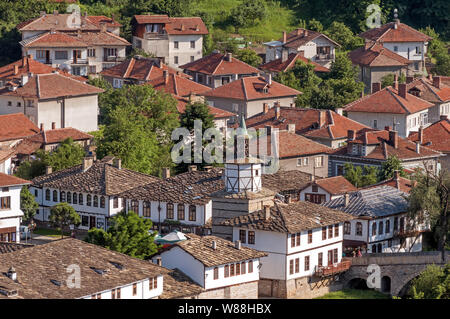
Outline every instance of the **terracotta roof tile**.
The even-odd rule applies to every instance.
[[[13,113],[15,114],[4,115],[0,115],[0,141],[5,141],[21,139],[30,136],[34,135],[39,132],[39,128],[32,122],[22,113]]]
[[[325,190],[332,195],[337,195],[344,194],[350,192],[356,191],[357,189],[354,185],[349,182],[345,177],[341,176],[334,176],[336,177],[332,177],[317,179],[314,181],[309,183],[308,186],[313,184],[317,185]]]
[[[228,61],[225,54],[219,53],[213,53],[202,58],[184,65],[180,66],[181,69],[197,72],[210,75],[223,75],[234,74],[255,75],[259,73],[259,70],[233,57]]]
[[[298,28],[288,33],[287,33],[286,37],[287,41],[283,44],[284,47],[288,47],[297,49],[299,47],[319,37],[323,37],[330,41],[338,46],[340,46],[340,45],[325,35],[321,33],[310,30],[307,30],[302,28]],[[282,42],[284,38],[280,38],[278,41]]]
[[[405,24],[398,22],[390,22],[377,28],[371,29],[360,34],[359,35],[360,37],[374,41],[385,42],[426,42],[432,39],[428,36],[412,28]],[[397,25],[397,28],[394,26]]]
[[[450,119],[443,119],[423,129],[422,145],[426,146],[426,147],[437,151],[449,153],[450,151]],[[419,140],[419,132],[411,132],[408,139],[415,142]]]
[[[361,47],[354,50],[349,53],[349,57],[352,61],[352,63],[357,65],[377,67],[388,66],[407,66],[413,62],[385,48],[379,44],[374,44],[366,49],[365,47]]]
[[[53,29],[57,31],[73,31],[77,29],[77,28],[73,26],[72,22],[70,19],[71,14],[63,13],[54,14],[50,13],[24,22],[17,25],[16,27],[20,32],[27,31],[49,31]],[[83,16],[81,16],[81,29],[86,31],[89,30],[93,31],[101,29],[95,24],[90,21]]]
[[[401,191],[405,193],[410,193],[411,190],[414,186],[416,182],[408,179],[407,178],[399,177],[397,182],[394,176],[393,178],[371,185],[361,188],[362,189],[374,188],[380,186],[388,186],[399,189]]]
[[[2,173],[0,173],[0,187],[14,186],[25,185],[31,184],[31,182],[14,176],[13,175],[9,175]]]
[[[295,65],[296,61],[302,61],[308,64],[313,64],[315,72],[330,72],[329,68],[324,67],[317,63],[306,58],[298,53],[290,53],[286,61],[282,62],[282,58],[277,59],[261,65],[260,69],[269,71],[274,72],[285,72],[290,69]]]
[[[210,88],[201,84],[195,82],[186,78],[173,73],[172,74],[168,73],[166,79],[164,75],[154,78],[148,81],[147,83],[154,87],[157,90],[165,91],[166,93],[170,93],[179,96],[184,97],[188,97],[192,93],[199,95],[206,92],[210,90]]]
[[[82,41],[78,38],[70,35],[66,33],[54,32],[56,33],[47,32],[49,33],[40,34],[31,38],[28,38],[20,42],[21,45],[26,48],[54,47],[65,47],[84,48],[88,46],[88,44]]]
[[[201,35],[208,34],[207,28],[203,21],[200,17],[169,17],[166,15],[135,15],[134,18],[138,24],[159,23],[165,24],[165,29],[168,35],[185,35],[196,34]]]
[[[433,84],[434,80],[426,77],[418,78],[411,82],[407,84],[407,88],[409,92],[414,92],[414,91],[419,93],[419,97],[429,102],[434,103],[441,103],[450,101],[450,81],[446,81],[445,77],[441,77],[441,83],[439,88]]]
[[[278,155],[280,159],[309,155],[316,154],[325,154],[331,151],[332,149],[322,144],[316,142],[312,140],[301,135],[295,133],[291,133],[287,131],[279,131],[278,136]],[[260,145],[259,151],[266,151],[268,155],[272,155],[272,136],[267,136],[267,148],[265,144]]]
[[[105,23],[107,27],[121,27],[122,25],[113,19],[105,16],[89,16],[87,17],[90,22],[100,27],[101,23]]]

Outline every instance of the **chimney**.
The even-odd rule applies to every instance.
[[[263,112],[264,114],[268,113],[269,109],[269,104],[267,103],[263,103]]]
[[[270,214],[271,207],[267,205],[265,206],[264,207],[264,220],[267,221],[270,219],[271,213]]]
[[[185,28],[184,23],[183,25],[182,23],[180,28],[182,32],[183,30],[184,32]]]
[[[304,35],[305,37],[308,36],[309,33],[308,30],[304,30]]]
[[[350,197],[348,193],[345,193],[344,196],[344,207],[347,207],[349,204],[350,198],[348,197]]]
[[[310,181],[313,182],[315,181],[315,175],[314,174],[310,174]]]
[[[11,280],[16,281],[17,281],[17,275],[16,271],[14,267],[10,267],[7,273],[7,275]]]
[[[379,82],[376,82],[372,83],[372,92],[370,93],[375,93],[381,90],[381,83]]]
[[[14,67],[14,75],[17,75],[19,71],[17,70],[19,70],[19,66],[15,64]]]
[[[398,91],[399,95],[403,98],[406,98],[407,91],[406,84],[404,83],[402,83],[398,85]]]
[[[162,266],[162,258],[161,257],[157,257],[156,259],[156,263],[158,266]]]
[[[419,154],[420,154],[420,147],[421,145],[419,141],[417,141],[416,144],[416,153]]]
[[[58,15],[59,11],[58,13],[58,10],[54,10],[53,15]]]
[[[298,37],[299,36],[303,33],[303,30],[299,28],[300,29],[295,30],[298,32],[296,32]]]
[[[105,22],[101,22],[100,25],[100,31],[102,32],[106,32],[107,30],[107,26]]]
[[[290,204],[291,202],[291,195],[287,194],[286,196],[285,194],[285,202],[286,204]]]
[[[291,133],[295,133],[296,129],[296,127],[295,123],[291,123],[293,124],[288,124],[288,132]]]
[[[390,145],[394,147],[396,150],[398,147],[398,132],[396,131],[391,130],[390,132],[389,130],[389,141]]]
[[[164,70],[163,73],[164,82],[167,84],[168,83],[169,75],[168,70]]]
[[[275,118],[278,119],[280,118],[281,114],[281,110],[279,105],[277,101],[277,103],[275,109]]]
[[[423,144],[423,126],[420,126],[418,132],[418,140],[420,144]]]
[[[235,243],[235,248],[239,250],[241,249],[241,241],[240,240],[236,240]]]
[[[394,74],[394,77],[393,86],[395,90],[398,90],[398,75],[396,74]]]
[[[217,248],[217,243],[214,239],[212,242],[212,246],[211,246],[213,250],[216,250]]]
[[[428,77],[427,75],[428,80],[432,81],[433,77],[431,73],[428,73]]]
[[[163,179],[166,179],[170,177],[170,168],[166,167],[162,168],[162,175]]]
[[[433,86],[434,86],[439,89],[441,88],[441,77],[439,76],[434,76],[433,79]]]
[[[44,123],[41,123],[40,126],[40,130],[41,132],[44,131]]]
[[[366,39],[364,46],[365,50],[368,50],[371,46],[373,43],[371,41],[367,40]]]
[[[121,159],[119,158],[114,158],[113,161],[113,166],[119,169],[121,169]]]
[[[395,170],[394,173],[394,179],[396,183],[396,188],[399,189],[400,189],[400,185],[399,181],[400,179],[400,175],[398,170]]]
[[[286,31],[283,31],[283,43],[286,43],[287,41],[287,35]]]
[[[266,132],[267,136],[270,136],[272,131],[272,126],[270,125],[266,125],[265,128],[266,128]]]
[[[21,85],[23,86],[27,83],[29,79],[28,74],[22,74],[21,77]]]
[[[232,54],[231,52],[227,52],[225,56],[225,60],[229,62],[232,62]]]
[[[52,129],[52,130],[56,129],[56,123],[54,122],[52,122],[52,127],[51,125]]]
[[[282,62],[286,62],[288,59],[288,50],[283,48],[282,51]]]
[[[325,124],[325,118],[326,114],[325,112],[327,111],[323,111],[319,110],[319,128],[322,128]]]
[[[199,31],[199,26],[197,23],[195,26],[195,31]]]
[[[91,157],[84,157],[83,159],[82,166],[83,172],[89,169],[93,164],[93,158]]]
[[[22,59],[22,67],[25,67],[27,64],[27,59],[28,57],[27,56],[23,56]]]
[[[356,133],[355,130],[348,130],[347,133],[347,140],[349,141],[353,141],[355,138]]]
[[[415,77],[409,76],[407,76],[406,79],[406,83],[408,84],[412,82],[413,82],[414,78]]]
[[[265,79],[268,85],[270,86],[272,83],[272,75],[273,74],[269,73],[265,75]]]
[[[192,172],[197,171],[197,165],[189,165],[188,170],[188,172]]]
[[[48,175],[52,173],[52,167],[50,166],[46,166],[46,175]]]

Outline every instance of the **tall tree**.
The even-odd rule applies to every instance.
[[[363,167],[359,166],[355,166],[350,163],[345,163],[344,168],[345,173],[344,177],[349,181],[356,187],[362,187],[372,185],[377,183],[377,177],[378,171],[376,167],[370,166],[365,166]]]
[[[24,213],[23,220],[29,222],[31,221],[36,213],[36,211],[39,207],[38,203],[36,201],[34,196],[32,195],[27,186],[24,186],[21,191],[20,207],[23,213]]]
[[[390,155],[387,160],[383,163],[380,172],[379,179],[381,180],[385,180],[393,178],[394,176],[395,170],[399,172],[400,176],[405,177],[406,177],[407,174],[406,174],[399,158],[394,155]]]
[[[242,61],[254,67],[258,67],[262,63],[262,59],[254,50],[250,49],[242,49],[237,52],[237,58]]]
[[[86,241],[106,248],[126,254],[130,256],[142,259],[147,259],[157,251],[157,246],[154,242],[155,234],[157,233],[152,231],[152,223],[150,219],[146,219],[137,215],[134,211],[129,211],[128,213],[124,212],[119,213],[111,219],[111,224],[107,231],[100,229],[94,228],[89,231]]]
[[[437,265],[429,265],[418,277],[413,280],[409,291],[409,295],[414,299],[450,299],[450,264],[447,264],[443,269]]]
[[[52,226],[60,229],[61,233],[61,238],[63,238],[63,233],[64,229],[70,225],[78,226],[81,222],[81,218],[79,214],[75,210],[74,208],[67,203],[63,202],[57,204],[51,208],[50,212],[49,221]]]

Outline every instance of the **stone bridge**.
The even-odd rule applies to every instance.
[[[442,266],[450,262],[450,252],[446,252],[446,260],[443,264],[441,257],[441,252],[433,251],[431,252],[401,253],[388,253],[368,254],[358,258],[349,258],[352,262],[350,269],[340,276],[340,280],[343,284],[345,288],[355,287],[359,285],[365,285],[367,279],[369,275],[367,269],[369,265],[374,264],[380,266],[381,274],[381,288],[376,290],[396,296],[403,295],[407,290],[412,279],[416,277],[429,265],[434,264]]]

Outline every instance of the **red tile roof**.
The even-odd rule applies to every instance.
[[[26,39],[20,42],[23,46],[28,48],[39,47],[82,47],[82,48],[96,45],[127,46],[131,45],[128,41],[110,32],[81,32],[80,34],[76,33],[65,33],[57,32],[53,33],[49,32],[35,37]]]
[[[432,38],[412,28],[405,24],[398,22],[390,22],[377,28],[371,29],[360,34],[359,36],[366,39],[374,41],[385,42],[426,42],[432,39]],[[397,28],[394,26],[397,25]]]
[[[259,73],[259,70],[233,57],[228,61],[225,54],[219,53],[213,53],[202,58],[184,65],[180,66],[181,69],[202,73],[210,75],[218,75],[241,74],[251,74],[255,75]]]
[[[159,90],[166,91],[164,92],[184,97],[188,96],[192,93],[200,95],[211,89],[208,87],[190,80],[184,77],[179,76],[173,73],[172,74],[168,73],[166,78],[162,75],[151,80],[147,82],[156,89]]]
[[[274,72],[284,72],[292,68],[298,60],[302,61],[308,64],[313,64],[315,72],[330,72],[329,68],[324,67],[317,63],[306,58],[298,53],[292,53],[288,56],[287,60],[283,62],[281,58],[277,59],[261,65],[260,69],[269,71]]]
[[[25,185],[31,184],[31,182],[17,177],[11,175],[7,175],[3,173],[0,173],[0,187],[14,186]]]
[[[443,119],[423,129],[422,141],[422,145],[434,150],[443,152],[450,153],[450,119]],[[419,140],[419,132],[411,132],[408,139],[415,142]]]
[[[334,139],[346,138],[348,129],[358,131],[368,127],[330,110],[324,110],[287,107],[280,107],[280,116],[277,120],[275,116],[275,108],[270,108],[267,113],[260,113],[246,119],[246,127],[263,128],[267,125],[283,130],[287,129],[288,124],[295,124],[296,133],[311,137]]]
[[[99,27],[100,27],[101,23],[105,23],[107,27],[121,27],[122,25],[113,19],[105,16],[88,16],[88,20]]]
[[[81,82],[56,73],[52,73],[50,74],[38,74],[31,77],[25,85],[17,88],[16,90],[12,91],[6,88],[0,90],[0,95],[19,96],[24,97],[44,99],[61,97],[90,95],[102,93],[104,90]]]
[[[435,86],[432,79],[425,77],[415,79],[411,82],[407,84],[408,91],[413,90],[418,90],[420,93],[419,97],[432,103],[441,103],[450,101],[450,78],[441,76],[441,83],[439,87]]]
[[[374,44],[367,48],[361,47],[354,50],[349,53],[349,57],[352,61],[353,64],[364,66],[373,66],[377,67],[384,66],[406,66],[413,62],[385,48],[379,44]]]
[[[387,87],[372,94],[368,95],[348,104],[344,107],[347,112],[357,112],[380,113],[409,114],[415,113],[429,108],[435,105],[428,102],[408,93],[406,94],[406,98],[401,97],[393,87]]]
[[[165,24],[165,29],[168,35],[185,35],[196,34],[201,35],[208,34],[207,28],[203,21],[200,17],[169,17],[166,15],[135,15],[134,18],[138,24],[143,24],[160,23]]]
[[[347,180],[344,176],[336,176],[334,177],[322,178],[308,183],[303,189],[309,186],[314,184],[319,186],[332,195],[337,195],[344,194],[350,192],[356,191],[358,189],[354,185]]]
[[[13,114],[5,115],[0,115],[0,141],[5,141],[21,139],[30,136],[34,135],[39,132],[39,128],[32,122],[22,113],[17,113]]]
[[[316,31],[308,30],[302,28],[298,28],[286,34],[286,41],[283,46],[297,49],[299,47],[319,37],[323,37],[333,43],[337,46],[341,46],[339,44],[325,35]],[[277,41],[283,42],[284,38],[281,38]]]
[[[406,178],[400,177],[399,176],[398,181],[397,181],[394,176],[393,178],[368,186],[362,188],[362,189],[375,188],[373,187],[384,186],[390,186],[398,189],[406,193],[410,193],[411,188],[417,183]]]
[[[235,116],[236,114],[208,105],[209,110],[212,115],[213,115],[215,119],[229,118]],[[190,102],[188,98],[183,97],[172,94],[171,94],[177,101],[177,109],[179,113],[184,113],[186,109],[187,104],[191,103]]]
[[[271,99],[281,97],[293,97],[302,93],[301,92],[274,81],[269,85],[264,77],[256,76],[249,77],[244,77],[221,86],[203,94],[208,97],[218,97],[234,99],[245,101],[263,99]],[[266,86],[268,89],[267,94],[261,89]]]
[[[50,13],[42,16],[19,23],[16,27],[20,32],[27,31],[49,31],[53,29],[57,31],[74,31],[80,29],[85,31],[89,30],[94,31],[98,31],[100,30],[99,26],[87,19],[82,15],[81,18],[81,28],[76,28],[72,23],[71,14],[65,13],[60,13],[56,14]]]

